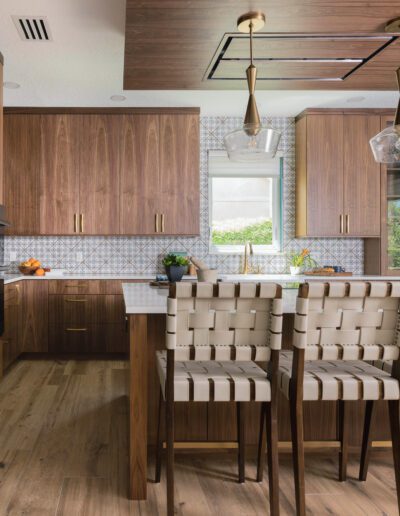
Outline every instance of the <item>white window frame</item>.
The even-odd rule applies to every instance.
[[[252,245],[253,253],[259,255],[274,255],[282,253],[283,238],[282,221],[282,186],[283,158],[279,158],[279,168],[280,166],[279,176],[271,178],[269,175],[262,176],[249,174],[242,177],[250,178],[258,178],[263,177],[272,179],[272,235],[273,241],[271,245]],[[209,221],[208,232],[209,230],[208,240],[209,254],[243,254],[245,245],[213,245],[212,240],[212,222],[213,218],[212,209],[213,200],[212,185],[212,179],[219,176],[213,176],[208,178]],[[229,178],[241,177],[236,175],[228,176],[224,176]]]

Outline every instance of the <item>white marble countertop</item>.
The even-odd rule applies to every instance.
[[[315,276],[280,274],[227,274],[221,273],[217,277],[223,281],[239,282],[250,281],[256,282],[265,281],[271,281],[285,283],[321,280],[326,281],[338,280],[342,281],[373,280],[400,280],[400,276],[380,276],[364,275],[342,276]],[[154,274],[136,274],[96,273],[98,274],[82,273],[65,272],[60,274],[50,273],[43,277],[35,276],[26,276],[19,274],[0,273],[0,278],[4,279],[5,284],[23,280],[31,280],[40,281],[57,279],[62,280],[70,279],[83,280],[154,280],[156,275]],[[184,276],[183,280],[196,280],[196,276]]]
[[[125,311],[127,315],[132,314],[165,314],[167,307],[168,288],[161,288],[153,287],[145,283],[123,283],[123,291],[125,306]],[[295,307],[298,288],[283,288],[283,313],[295,313]]]
[[[19,274],[0,273],[0,279],[3,278],[5,284],[6,284],[23,280],[33,280],[37,281],[54,280],[122,280],[120,281],[127,280],[155,280],[155,274],[109,274],[105,273],[101,274],[94,274],[84,273],[80,274],[76,273],[67,273],[57,274],[49,273],[44,276],[28,276],[17,273]],[[187,278],[191,278],[189,275]]]
[[[302,274],[295,276],[288,274],[226,274],[220,273],[217,278],[223,281],[232,281],[236,282],[245,281],[275,281],[278,283],[300,283],[304,281],[352,281],[363,280],[368,281],[379,280],[383,281],[400,280],[400,276],[317,276],[306,276]],[[3,278],[5,284],[17,281],[27,280],[42,281],[55,279],[62,280],[72,279],[81,280],[144,280],[155,280],[156,274],[115,274],[101,273],[95,274],[85,273],[65,272],[63,273],[49,273],[45,276],[24,276],[21,274],[16,274],[0,273],[0,279]],[[196,276],[184,276],[183,280],[196,280]]]

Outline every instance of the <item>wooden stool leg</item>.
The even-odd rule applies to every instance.
[[[173,516],[174,512],[174,401],[166,401],[166,441],[167,463],[167,512],[168,516]]]
[[[262,404],[261,402],[260,419],[259,439],[258,446],[257,469],[257,481],[262,483],[263,477],[263,473],[265,461],[265,455],[266,441],[264,429],[265,424],[267,403],[263,402]]]
[[[339,439],[340,443],[339,462],[339,481],[346,481],[347,477],[348,448],[348,415],[349,403],[340,399],[338,402],[338,411]]]
[[[270,503],[270,516],[279,516],[279,468],[278,445],[277,407],[276,401],[271,401],[266,407],[267,446],[268,460],[269,491]]]
[[[360,465],[359,478],[360,481],[366,481],[367,477],[369,462],[370,451],[371,443],[371,434],[370,436],[371,422],[373,417],[375,405],[376,405],[374,401],[367,401],[366,403],[363,434],[362,444]]]
[[[167,516],[174,516],[174,365],[175,361],[174,350],[167,350],[167,374],[166,389],[165,412],[166,443],[167,469]]]
[[[163,407],[164,403],[162,390],[160,387],[159,401],[158,416],[157,433],[156,458],[155,479],[155,483],[159,483],[161,478],[162,456],[162,449],[163,441],[161,427],[162,429],[162,423]]]
[[[391,400],[388,402],[389,406],[389,412],[391,432],[394,464],[396,484],[397,495],[398,503],[398,509],[400,514],[400,406],[398,400]]]
[[[245,404],[241,402],[237,402],[237,427],[238,449],[238,467],[239,473],[238,475],[239,479],[239,483],[245,483]]]
[[[304,459],[304,441],[303,418],[303,403],[301,399],[296,399],[294,396],[290,401],[291,428],[292,440],[292,449],[295,487],[296,507],[296,512],[297,516],[305,516],[305,483],[304,470],[305,466]]]

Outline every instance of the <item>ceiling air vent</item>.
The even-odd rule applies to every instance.
[[[25,41],[49,41],[52,39],[48,22],[46,17],[42,16],[12,16],[13,21],[22,40]]]

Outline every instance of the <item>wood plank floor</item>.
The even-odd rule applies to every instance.
[[[26,361],[16,363],[0,385],[0,515],[31,516],[91,516],[164,515],[166,506],[164,476],[160,485],[149,483],[149,499],[145,502],[131,502],[126,499],[127,487],[127,378],[126,363],[118,361]],[[230,452],[208,453],[179,452],[176,461],[176,510],[178,515],[255,515],[268,514],[268,498],[267,475],[262,485],[255,482],[255,467],[253,459],[248,461],[246,473],[249,480],[243,485],[236,484],[236,459]],[[316,515],[365,516],[397,514],[395,488],[391,452],[373,452],[368,482],[362,483],[355,480],[358,465],[356,456],[349,465],[350,480],[342,484],[336,481],[337,465],[336,456],[316,454],[306,456],[307,475],[306,480],[308,514]],[[294,515],[293,481],[290,455],[281,453],[281,514]],[[148,471],[153,476],[153,462]]]

